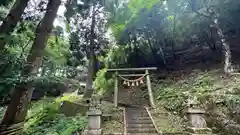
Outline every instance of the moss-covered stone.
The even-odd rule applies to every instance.
[[[76,116],[78,114],[85,115],[88,109],[88,106],[80,103],[76,103],[67,101],[64,101],[61,103],[60,112],[66,115],[67,116]]]

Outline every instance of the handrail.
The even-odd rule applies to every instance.
[[[138,71],[151,70],[157,70],[157,67],[147,67],[143,68],[125,68],[111,69],[107,69],[108,72],[115,71]]]
[[[145,107],[146,110],[148,114],[151,119],[151,121],[152,121],[155,128],[158,134],[162,135],[163,134],[161,130],[160,132],[159,129],[158,129],[156,124],[150,112],[148,107]]]
[[[124,131],[123,135],[127,135],[127,128],[126,115],[126,111],[125,107],[123,107],[123,111],[124,121]]]

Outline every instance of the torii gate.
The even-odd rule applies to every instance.
[[[155,107],[155,105],[152,90],[151,86],[151,82],[149,72],[149,70],[157,70],[157,68],[155,67],[149,67],[145,68],[129,68],[113,69],[108,69],[107,72],[115,72],[115,76],[114,89],[114,106],[117,107],[118,105],[118,78],[120,78],[124,80],[124,84],[127,84],[128,86],[132,85],[133,86],[140,84],[138,83],[143,83],[142,79],[145,77],[146,77],[148,93],[149,97],[149,102],[150,100],[151,107]],[[119,74],[120,71],[145,71],[145,74]],[[123,77],[140,77],[137,79],[133,80],[129,80]]]

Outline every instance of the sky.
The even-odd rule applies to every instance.
[[[54,22],[54,26],[60,26],[64,27],[65,25],[64,21],[60,19],[56,18]],[[65,13],[66,9],[64,5],[61,5],[58,10],[58,14],[57,12],[58,16],[64,16],[64,11]]]

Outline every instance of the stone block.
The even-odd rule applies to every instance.
[[[87,113],[88,118],[88,122],[87,135],[101,135],[102,132],[101,127],[101,119],[102,113],[101,111],[97,109],[96,110],[92,109],[94,110],[89,110]]]
[[[76,116],[78,114],[85,115],[88,109],[88,107],[89,106],[78,103],[71,102],[67,101],[63,101],[60,108],[60,112],[66,115],[67,116]]]
[[[85,131],[85,134],[88,135],[102,135],[102,129],[89,129]]]
[[[186,129],[189,135],[212,135],[212,131],[211,129],[207,127],[206,120],[205,122],[204,115],[205,111],[203,109],[197,108],[189,108],[184,111],[188,114],[187,115],[189,122],[189,127]]]
[[[205,110],[204,110],[200,108],[188,108],[184,111],[188,114],[205,114]]]
[[[202,109],[194,108],[188,108],[186,111],[189,122],[190,125],[188,126],[195,128],[207,128],[207,126],[206,122],[204,118],[204,113],[206,112]]]
[[[212,132],[213,131],[209,128],[197,128],[189,127],[186,129],[189,133],[198,134],[211,134]]]

